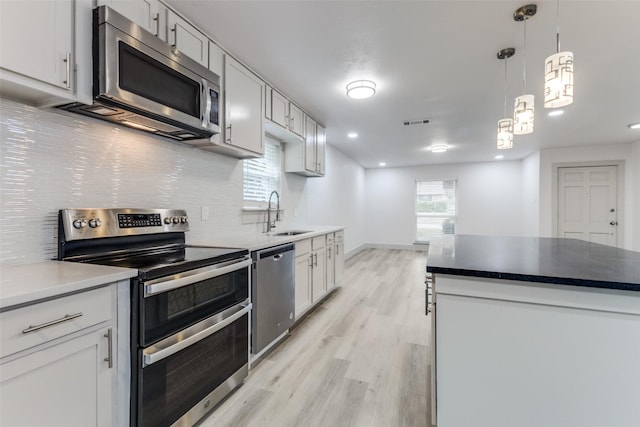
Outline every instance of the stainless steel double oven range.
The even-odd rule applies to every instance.
[[[138,269],[138,276],[131,280],[131,426],[148,426],[192,425],[244,380],[248,373],[249,352],[250,282],[251,260],[247,249],[220,248],[185,245],[185,233],[190,227],[184,210],[147,209],[64,209],[59,212],[59,233],[58,260],[64,260]]]

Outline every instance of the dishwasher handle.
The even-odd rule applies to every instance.
[[[266,258],[272,258],[275,260],[282,258],[286,252],[294,251],[295,245],[292,243],[282,245],[278,246],[264,249],[259,251],[254,252],[255,256],[254,260],[255,259],[259,260]]]

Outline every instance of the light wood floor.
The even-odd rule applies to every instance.
[[[201,423],[200,427],[237,426],[285,427],[290,426],[430,426],[429,352],[428,348],[430,329],[424,306],[425,289],[424,280],[426,252],[372,249],[361,252],[347,261],[342,285],[294,328],[288,338],[255,365],[245,383]]]

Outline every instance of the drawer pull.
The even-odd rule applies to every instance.
[[[64,322],[83,316],[82,312],[79,313],[69,315],[68,314],[61,318],[35,326],[30,325],[30,326],[22,331],[24,334],[36,331],[45,328]]]

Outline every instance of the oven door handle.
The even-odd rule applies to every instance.
[[[252,304],[238,306],[240,309],[232,315],[221,321],[203,330],[179,339],[176,343],[164,348],[152,346],[144,350],[143,361],[143,367],[149,366],[178,352],[202,340],[219,331],[237,320],[251,310]]]
[[[144,285],[144,298],[175,289],[201,281],[216,277],[251,266],[252,262],[251,258],[240,262],[234,262],[230,264],[219,267],[214,267],[209,270],[203,272],[190,275],[176,279],[161,279],[157,281],[152,281]]]

